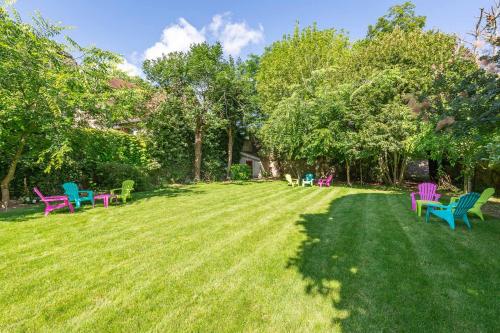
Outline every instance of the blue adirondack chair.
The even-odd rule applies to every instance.
[[[307,185],[313,186],[314,180],[314,174],[312,173],[306,173],[303,179],[302,180],[302,185],[304,188],[306,184]]]
[[[480,197],[480,194],[473,192],[461,196],[457,202],[453,202],[448,205],[434,204],[429,204],[427,209],[426,218],[426,222],[429,223],[430,215],[432,214],[448,222],[448,223],[453,231],[455,228],[455,218],[461,218],[465,223],[470,230],[471,226],[467,215],[468,210],[472,208]]]
[[[72,182],[67,182],[62,185],[64,189],[65,193],[69,198],[70,202],[74,202],[77,209],[78,208],[80,207],[82,202],[89,201],[91,202],[94,207],[95,202],[94,201],[94,195],[93,191],[89,190],[79,190],[79,189],[76,183]],[[79,194],[84,193],[88,194],[86,196],[82,196]]]

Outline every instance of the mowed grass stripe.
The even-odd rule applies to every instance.
[[[144,290],[149,290],[156,280],[161,282],[161,280],[168,276],[168,272],[163,272],[164,274],[159,275],[159,280],[157,278],[157,272],[153,272],[152,274],[148,274],[147,279],[143,279],[146,284],[139,287],[138,291],[141,292]],[[157,292],[153,290],[150,294],[146,294],[147,298],[134,305],[141,304],[145,304],[145,306],[149,306],[153,304],[153,300]],[[200,269],[200,272],[193,272],[188,276],[199,278],[206,269],[204,267]],[[134,312],[125,314],[119,312],[116,316],[120,318],[124,317],[127,318],[136,315]],[[125,307],[128,303],[130,306],[130,299],[133,300],[128,293],[127,295],[122,295],[126,298],[122,301]],[[181,283],[185,283],[186,277],[182,276],[178,279]],[[110,315],[113,316],[115,311],[115,309],[110,308]],[[204,260],[201,260],[195,268],[199,267],[200,265],[204,263]],[[224,253],[220,253],[219,257],[224,257]],[[164,289],[164,285],[160,285],[160,289]],[[212,261],[214,258],[209,256],[208,258]],[[196,257],[205,257],[205,256],[197,254],[199,255]],[[121,301],[119,300],[114,300],[114,303]],[[172,270],[172,268],[170,267],[167,269]],[[185,273],[189,273],[189,271],[185,271]],[[135,287],[134,290],[138,290]],[[151,309],[152,312],[155,309]]]
[[[81,286],[76,285],[74,286],[76,289],[81,291]],[[124,271],[123,270],[122,274],[125,275],[130,272]],[[65,290],[60,290],[61,293],[68,292]],[[55,295],[49,295],[51,299],[54,298]],[[281,197],[285,199],[286,201],[286,196],[281,195]],[[94,279],[96,277],[92,276],[91,275],[90,279]],[[289,192],[289,194],[293,194],[294,192]],[[57,276],[53,277],[56,279],[59,277]],[[75,276],[75,279],[79,279],[79,278]],[[124,278],[127,276],[123,276],[120,278]],[[79,263],[75,263],[76,266]],[[42,304],[44,300],[42,298]],[[271,205],[272,203],[274,201],[271,201]],[[264,208],[264,213],[265,211],[265,206]],[[128,263],[129,265],[133,263]],[[294,193],[298,193],[299,192],[297,192]],[[111,251],[109,252],[114,252],[112,251]],[[119,269],[119,267],[116,268]],[[279,196],[278,194],[277,196]],[[262,201],[261,199],[260,201]]]
[[[69,254],[72,252],[67,250],[75,245],[71,241],[79,242],[83,239],[89,238],[81,244],[91,243],[94,246],[99,245],[92,242],[96,241],[106,243],[117,236],[121,239],[126,235],[130,235],[134,236],[137,232],[137,224],[142,228],[151,229],[151,226],[145,223],[135,223],[127,219],[133,211],[116,210],[106,218],[113,220],[111,221],[89,221],[85,219],[88,216],[78,216],[81,220],[73,221],[65,221],[63,225],[57,225],[53,227],[58,231],[71,229],[71,235],[65,234],[61,241],[61,234],[52,230],[43,230],[50,233],[49,239],[53,239],[57,240],[57,244],[23,242],[19,240],[20,244],[28,244],[22,245],[22,249],[34,258],[39,259],[41,254],[34,252],[34,247],[38,246],[45,251],[43,255],[50,255],[56,251],[51,251],[47,252],[43,246],[49,245],[51,249],[58,249]],[[210,202],[200,202],[198,206],[200,211],[205,211],[208,215],[212,211],[219,215],[225,212],[219,208],[229,207],[227,202],[220,203],[220,199],[218,199],[219,205],[214,205]],[[164,214],[162,212],[164,218],[157,221],[158,224],[174,220],[190,211],[183,208],[179,208],[174,214],[170,213]],[[16,253],[12,263],[8,262],[9,251],[0,256],[6,266],[14,265],[22,262],[23,257],[12,249],[11,253]],[[236,199],[245,202],[246,199],[256,196],[253,194],[239,190],[244,194],[240,196],[236,196]],[[262,194],[277,192],[272,187]],[[207,210],[205,206],[213,207],[213,210]],[[147,220],[156,221],[148,216]],[[73,216],[67,217],[67,219],[73,220]],[[68,222],[73,224],[69,226],[65,224],[69,223]],[[88,211],[81,213],[85,215]],[[146,218],[142,215],[141,218]],[[46,222],[51,224],[51,221]],[[175,207],[182,207],[178,205]],[[118,224],[116,220],[120,221]],[[39,234],[44,236],[46,234]],[[67,236],[73,236],[73,238]]]
[[[134,238],[132,238],[119,248],[111,247],[104,252],[100,251],[94,252],[94,256],[89,256],[87,252],[86,257],[79,259],[82,256],[80,252],[75,249],[71,249],[71,253],[77,253],[72,255],[77,257],[73,258],[74,266],[78,266],[86,262],[94,260],[108,266],[109,267],[108,259],[106,255],[102,255],[107,253],[111,256],[115,253],[125,247],[125,248],[135,244],[131,243]],[[54,280],[53,283],[60,283],[57,278],[60,274],[58,262],[56,259],[56,262],[51,266],[46,266],[40,270],[36,271],[31,275],[38,274],[37,278],[41,278],[47,280]],[[19,296],[24,295],[22,291],[15,288],[11,289],[7,289],[12,293],[6,296],[7,299],[13,296]],[[127,253],[130,257],[137,256],[137,255],[133,249]],[[120,260],[121,266],[131,264],[122,258]],[[120,268],[118,267],[112,267],[112,271]],[[29,280],[34,276],[27,276],[26,279]],[[109,261],[113,261],[113,257],[109,257]],[[61,258],[59,260],[66,260],[69,258]],[[108,269],[105,273],[106,274],[110,273]],[[102,267],[97,267],[97,269],[102,269]],[[16,284],[20,283],[17,279]],[[51,274],[56,276],[50,277]],[[45,275],[43,271],[47,272]],[[93,267],[89,267],[90,270]]]
[[[362,231],[357,228],[357,217],[363,210],[356,210],[356,201],[350,200],[348,194],[355,190],[347,188],[341,188],[325,210],[313,214],[309,213],[301,215],[298,223],[304,230],[302,235],[293,237],[300,245],[295,253],[283,249],[281,259],[273,258],[287,267],[282,276],[278,277],[278,281],[284,281],[283,288],[277,290],[273,294],[275,307],[282,310],[273,314],[271,308],[263,313],[268,313],[268,321],[260,320],[260,325],[257,330],[268,331],[269,326],[281,331],[337,331],[339,326],[336,322],[339,318],[343,318],[349,313],[337,304],[342,298],[342,292],[345,286],[344,276],[348,274],[350,279],[354,276],[349,270],[353,265],[346,266],[346,254],[352,260],[355,255],[356,247],[356,242],[349,230]],[[272,274],[264,274],[256,283],[255,287],[258,295],[275,284],[275,279]],[[268,272],[274,264],[270,263],[261,270]],[[290,317],[297,318],[292,322],[286,321]],[[347,220],[343,213],[350,213]],[[262,285],[268,287],[263,289],[257,288]],[[301,279],[302,283],[297,283],[297,279]],[[252,320],[258,320],[258,316]]]
[[[387,197],[397,194],[374,191],[359,194],[360,206],[364,207],[365,214],[359,227],[365,232],[365,240],[360,246],[360,255],[363,259],[359,266],[358,275],[362,282],[359,286],[358,298],[348,299],[345,306],[351,310],[351,316],[356,315],[363,319],[359,321],[345,320],[345,324],[351,329],[355,330],[360,328],[394,330],[404,329],[406,320],[411,320],[408,316],[414,315],[412,323],[419,323],[424,310],[417,313],[399,307],[413,299],[425,302],[425,296],[418,293],[420,287],[426,283],[425,278],[415,261],[416,253],[411,249],[397,221],[401,217],[399,212],[392,209]],[[405,273],[401,276],[393,273],[394,269]],[[431,309],[433,304],[428,304],[426,309]],[[359,316],[364,312],[370,315]],[[373,326],[376,322],[377,326]]]
[[[0,307],[0,331],[94,332],[99,331],[277,332],[422,331],[473,331],[494,332],[499,325],[498,310],[500,251],[496,245],[500,237],[500,221],[474,222],[473,231],[468,231],[460,223],[454,232],[435,218],[430,225],[420,221],[409,209],[408,193],[344,187],[324,188],[292,188],[281,182],[243,185],[202,184],[174,190],[140,194],[141,198],[120,207],[88,209],[73,215],[65,213],[44,219],[28,210],[8,213],[17,223],[0,223]]]
[[[220,203],[219,197],[206,194],[200,191],[199,186],[192,187],[180,188],[197,194],[182,195],[167,197],[146,198],[133,201],[125,206],[112,206],[108,209],[102,208],[92,209],[85,206],[75,214],[68,217],[68,213],[59,211],[35,222],[23,222],[21,227],[16,223],[7,223],[2,225],[6,233],[13,228],[16,232],[16,238],[1,238],[0,249],[3,256],[6,252],[5,248],[14,250],[18,252],[24,248],[30,249],[36,245],[35,236],[42,237],[43,241],[60,239],[61,226],[65,226],[69,221],[74,222],[70,230],[79,235],[82,230],[87,230],[87,222],[106,222],[110,219],[113,223],[113,227],[120,228],[123,224],[117,224],[116,219],[126,219],[131,216],[151,220],[157,217],[164,217],[164,214],[172,215],[172,211],[178,210],[177,214],[185,214],[186,210],[196,209],[200,211],[206,211],[207,205],[217,210],[228,203]],[[252,197],[252,192],[246,191],[241,186],[233,185],[226,186],[228,197],[236,193],[235,200]],[[256,185],[259,189],[266,188],[265,194],[275,190],[271,183],[264,183]],[[91,225],[97,236],[101,231],[100,227],[105,227],[107,232],[110,226],[101,223]],[[137,204],[141,205],[144,211],[137,215],[136,208]],[[30,239],[29,243],[18,242],[24,236]],[[14,248],[8,241],[14,241],[18,247]],[[43,213],[36,213],[31,216],[43,217]],[[32,223],[36,223],[37,229],[33,228]],[[168,197],[170,204],[164,204]],[[197,200],[192,200],[194,196]],[[44,211],[41,206],[40,211]],[[146,217],[144,212],[148,212]]]
[[[20,247],[15,249],[18,253],[23,247],[27,247],[29,251],[36,244],[35,240],[35,236],[41,236],[44,241],[51,240],[59,240],[61,230],[66,231],[65,237],[79,235],[82,230],[86,230],[88,222],[105,222],[109,220],[113,221],[113,227],[117,228],[121,227],[124,223],[116,223],[118,218],[122,218],[126,221],[128,217],[138,217],[144,219],[154,220],[153,216],[156,217],[164,217],[164,214],[169,214],[179,208],[181,209],[180,213],[184,213],[188,209],[197,208],[201,211],[206,210],[207,205],[212,205],[216,210],[222,206],[218,201],[217,197],[200,192],[197,186],[193,186],[186,189],[200,194],[181,195],[173,197],[164,197],[140,199],[132,202],[125,206],[112,206],[108,209],[103,208],[91,209],[87,207],[73,215],[69,215],[65,212],[57,212],[35,222],[23,222],[21,227],[16,223],[8,223],[1,225],[7,233],[11,228],[15,228],[16,234],[16,238],[1,238],[0,250],[4,250],[4,247],[13,248],[9,241],[13,241]],[[240,186],[227,186],[228,192],[240,193],[235,199],[252,196],[248,191],[243,191]],[[91,225],[97,236],[101,232],[100,227],[109,228],[105,223]],[[270,183],[258,184],[259,188],[265,187],[269,191],[274,191]],[[69,221],[73,222],[72,228],[67,230],[61,227],[68,223]],[[138,215],[135,208],[138,203],[144,210]],[[30,240],[30,243],[23,243],[18,241],[24,236]],[[167,198],[173,203],[167,206],[163,200]],[[38,228],[34,229],[32,223],[36,223]],[[41,213],[31,215],[42,217]],[[195,195],[197,200],[192,200]],[[95,220],[98,216],[99,221]],[[148,212],[147,217],[145,212]],[[60,232],[53,232],[55,230]]]
[[[344,275],[348,274],[353,277],[352,273],[345,268],[345,256],[348,252],[350,260],[354,260],[356,253],[357,234],[363,231],[357,228],[357,214],[362,214],[362,210],[353,210],[356,202],[345,199],[352,189],[342,187],[325,210],[315,214],[306,213],[298,222],[305,230],[304,235],[308,237],[301,239],[301,245],[295,253],[288,253],[283,247],[281,259],[273,259],[277,262],[287,262],[287,269],[280,278],[285,282],[284,289],[278,289],[274,296],[276,307],[284,310],[270,316],[270,322],[273,327],[279,328],[288,316],[297,318],[296,322],[283,325],[283,331],[331,331],[336,329],[336,319],[346,317],[347,312],[336,304],[342,299],[342,291],[344,287]],[[264,285],[271,289],[275,279],[269,274],[264,274],[262,281],[258,280],[255,289],[259,290],[258,285]],[[268,323],[262,322],[259,329],[267,330]],[[272,266],[272,262],[261,270],[268,272]],[[296,284],[296,279],[303,277],[302,284]],[[346,220],[344,214],[350,212],[350,218]],[[310,296],[317,293],[317,297]]]
[[[93,256],[88,257],[88,260],[93,261],[95,256],[100,257],[101,260],[97,260],[98,263],[108,264],[107,263],[108,260],[112,261],[114,259],[111,257],[108,259],[106,255],[102,255],[103,251],[99,251],[95,252],[82,254],[77,252],[77,257],[73,258],[72,265],[68,265],[70,269],[66,269],[66,272],[61,272],[57,270],[60,268],[57,262],[53,264],[55,269],[50,271],[50,276],[41,276],[45,281],[49,281],[55,284],[63,283],[65,281],[60,281],[58,277],[66,275],[71,272],[72,269],[77,270],[82,263],[78,260],[78,256],[84,257],[93,254]],[[25,295],[35,299],[29,299],[26,301],[39,301],[41,304],[45,301],[42,296],[42,300],[37,298],[32,295],[27,295],[18,289],[5,289],[10,290],[11,294],[6,296],[6,298],[15,297],[19,297]],[[127,258],[121,258],[120,260],[121,266],[132,265],[134,262],[130,262],[134,256],[135,251],[132,250],[127,254],[131,257]],[[119,249],[113,249],[113,247],[107,246],[110,248],[102,248],[105,254],[107,253],[111,255],[116,254]],[[91,283],[92,287],[96,287],[95,282],[101,281],[98,279],[94,281],[95,276],[91,276],[89,283]],[[141,262],[142,264],[144,262],[141,258],[137,264],[140,270],[145,270],[148,268],[142,268]],[[121,278],[126,278],[127,274],[132,273],[126,270],[121,272]],[[257,199],[253,198],[256,200],[256,204],[258,205],[266,199]],[[62,293],[66,292],[66,290],[56,289],[55,293]],[[98,271],[103,267],[88,267],[88,269],[95,269]],[[74,285],[74,288],[81,291],[81,285]],[[56,295],[46,295],[47,297],[52,299]],[[131,245],[135,245],[130,240],[125,240]],[[117,267],[113,267],[113,270],[117,270],[120,269],[120,265]],[[144,249],[149,253],[151,252],[146,246]],[[78,280],[82,278],[77,276],[73,277]],[[112,272],[107,271],[105,274],[111,274]],[[280,196],[278,192],[278,194],[272,196]],[[293,194],[293,191],[288,193]],[[139,270],[137,274],[141,273]],[[86,259],[82,259],[85,261]]]
[[[232,258],[222,263],[222,267],[217,263],[210,265],[217,270],[204,270],[210,272],[205,283],[198,288],[194,288],[195,294],[191,297],[186,297],[183,303],[175,308],[187,310],[190,315],[182,320],[178,325],[181,330],[183,326],[197,321],[205,323],[211,319],[217,318],[216,326],[211,329],[219,331],[223,330],[230,331],[229,327],[221,324],[229,318],[218,315],[216,311],[221,309],[226,301],[230,299],[234,302],[242,294],[236,295],[235,291],[244,284],[250,283],[256,272],[249,269],[259,261],[265,259],[262,255],[272,250],[273,245],[280,243],[290,230],[296,227],[288,218],[297,217],[297,211],[306,211],[323,203],[334,195],[333,191],[324,192],[316,191],[313,197],[307,197],[283,207],[281,211],[270,219],[264,235],[256,234],[251,239],[233,243]],[[165,330],[172,321],[179,322],[174,318],[179,318],[177,310],[168,314],[155,329]],[[218,273],[216,278],[212,277],[214,272]],[[198,302],[201,298],[205,302]],[[235,313],[234,306],[231,313]],[[249,277],[248,272],[253,272]],[[237,321],[237,317],[232,319]]]
[[[242,259],[225,272],[223,276],[204,285],[200,288],[201,298],[207,301],[211,306],[205,306],[200,302],[192,302],[190,308],[190,316],[181,323],[186,327],[191,323],[196,322],[205,325],[210,324],[209,329],[215,331],[225,331],[230,332],[236,329],[243,318],[248,315],[248,307],[252,308],[251,318],[247,318],[247,322],[252,329],[259,330],[263,329],[262,324],[266,324],[269,331],[287,328],[281,324],[270,326],[274,308],[289,307],[300,310],[300,306],[297,302],[297,294],[294,299],[289,299],[290,303],[280,305],[282,293],[280,293],[277,298],[272,287],[279,283],[281,288],[287,284],[287,277],[286,258],[281,257],[285,246],[289,246],[290,234],[297,229],[296,221],[300,215],[314,212],[323,207],[333,199],[341,191],[337,188],[321,193],[321,197],[302,207],[293,207],[298,209],[289,210],[278,217],[279,224],[278,230],[271,232],[249,251],[245,251]],[[265,289],[265,295],[270,301],[259,305],[251,300],[261,293]],[[227,315],[224,305],[230,302],[234,304],[231,309],[231,316]],[[272,267],[272,279],[268,280],[272,284],[267,284],[264,277],[269,277],[269,267]],[[168,321],[164,319],[158,329],[166,329]],[[257,274],[251,268],[257,267]],[[287,294],[291,295],[291,290],[287,290]],[[287,289],[273,288],[281,291]]]
[[[427,278],[426,296],[432,295],[433,299],[439,299],[447,306],[438,312],[434,310],[429,316],[436,317],[435,313],[447,313],[446,319],[458,316],[468,319],[464,321],[456,321],[449,325],[444,327],[440,324],[447,321],[436,321],[436,330],[468,331],[474,330],[483,331],[489,330],[482,324],[488,322],[487,318],[495,315],[495,309],[487,305],[500,297],[500,284],[496,278],[497,270],[500,264],[498,257],[489,255],[488,247],[481,241],[480,234],[470,232],[460,219],[454,231],[452,231],[444,220],[433,219],[430,224],[425,223],[425,217],[415,219],[415,215],[401,210],[401,215],[406,215],[406,219],[399,219],[398,221],[416,250],[417,263]],[[403,208],[404,200],[390,199],[395,210]],[[479,230],[485,225],[473,218],[472,222]],[[470,279],[469,277],[477,274],[481,272],[481,279]],[[443,271],[443,263],[448,268]],[[465,323],[474,323],[471,327]],[[464,261],[465,255],[470,260]],[[483,297],[477,297],[480,292]],[[488,302],[483,301],[489,298]],[[419,303],[413,306],[418,307]]]

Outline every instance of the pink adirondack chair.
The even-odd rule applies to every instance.
[[[317,185],[321,187],[324,185],[325,186],[330,187],[333,177],[334,176],[330,175],[326,178],[321,178],[317,181]]]
[[[417,199],[421,200],[436,201],[440,198],[440,194],[436,193],[437,187],[437,185],[433,183],[422,183],[418,185],[418,193],[414,192],[411,193],[412,207],[411,205],[412,210],[416,210],[416,199],[417,201],[416,194],[420,197]]]
[[[47,216],[51,211],[62,208],[67,207],[69,207],[70,212],[73,213],[74,209],[67,196],[44,196],[36,186],[33,190],[40,198],[45,204],[45,216]],[[57,204],[54,205],[50,204],[53,202]]]

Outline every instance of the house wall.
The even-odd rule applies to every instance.
[[[247,161],[251,161],[252,163],[252,177],[255,178],[262,178],[262,174],[261,169],[262,171],[262,165],[260,161],[249,157],[242,156],[240,159],[239,163],[242,164],[247,164]]]

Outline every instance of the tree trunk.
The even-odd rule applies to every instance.
[[[233,160],[233,153],[234,137],[233,130],[232,126],[229,126],[227,130],[228,138],[228,144],[227,148],[228,154],[227,173],[226,178],[230,180],[231,172],[231,168]]]
[[[464,192],[467,193],[472,191],[472,179],[474,174],[474,170],[473,168],[469,168],[465,171],[464,176]]]
[[[398,182],[398,170],[399,160],[399,156],[396,151],[395,153],[394,151],[393,156],[393,177],[394,184],[397,184]]]
[[[389,168],[387,164],[387,154],[385,151],[385,158],[382,156],[379,157],[379,165],[381,170],[382,176],[382,180],[387,184],[392,184],[392,181],[390,177],[390,173]]]
[[[405,173],[407,165],[408,159],[407,157],[403,157],[401,163],[399,179],[399,182],[400,184],[403,183]]]
[[[350,165],[349,161],[346,160],[346,176],[348,185],[351,186],[350,173]]]
[[[6,210],[8,208],[8,204],[10,199],[9,184],[13,180],[15,173],[17,165],[21,157],[25,144],[25,136],[21,136],[20,143],[12,161],[8,169],[7,173],[0,183],[2,198],[2,202]]]
[[[360,184],[363,185],[363,166],[361,160],[360,163]]]
[[[194,171],[194,179],[196,182],[201,180],[201,172],[202,150],[202,128],[201,121],[197,121],[195,131],[195,150]]]

